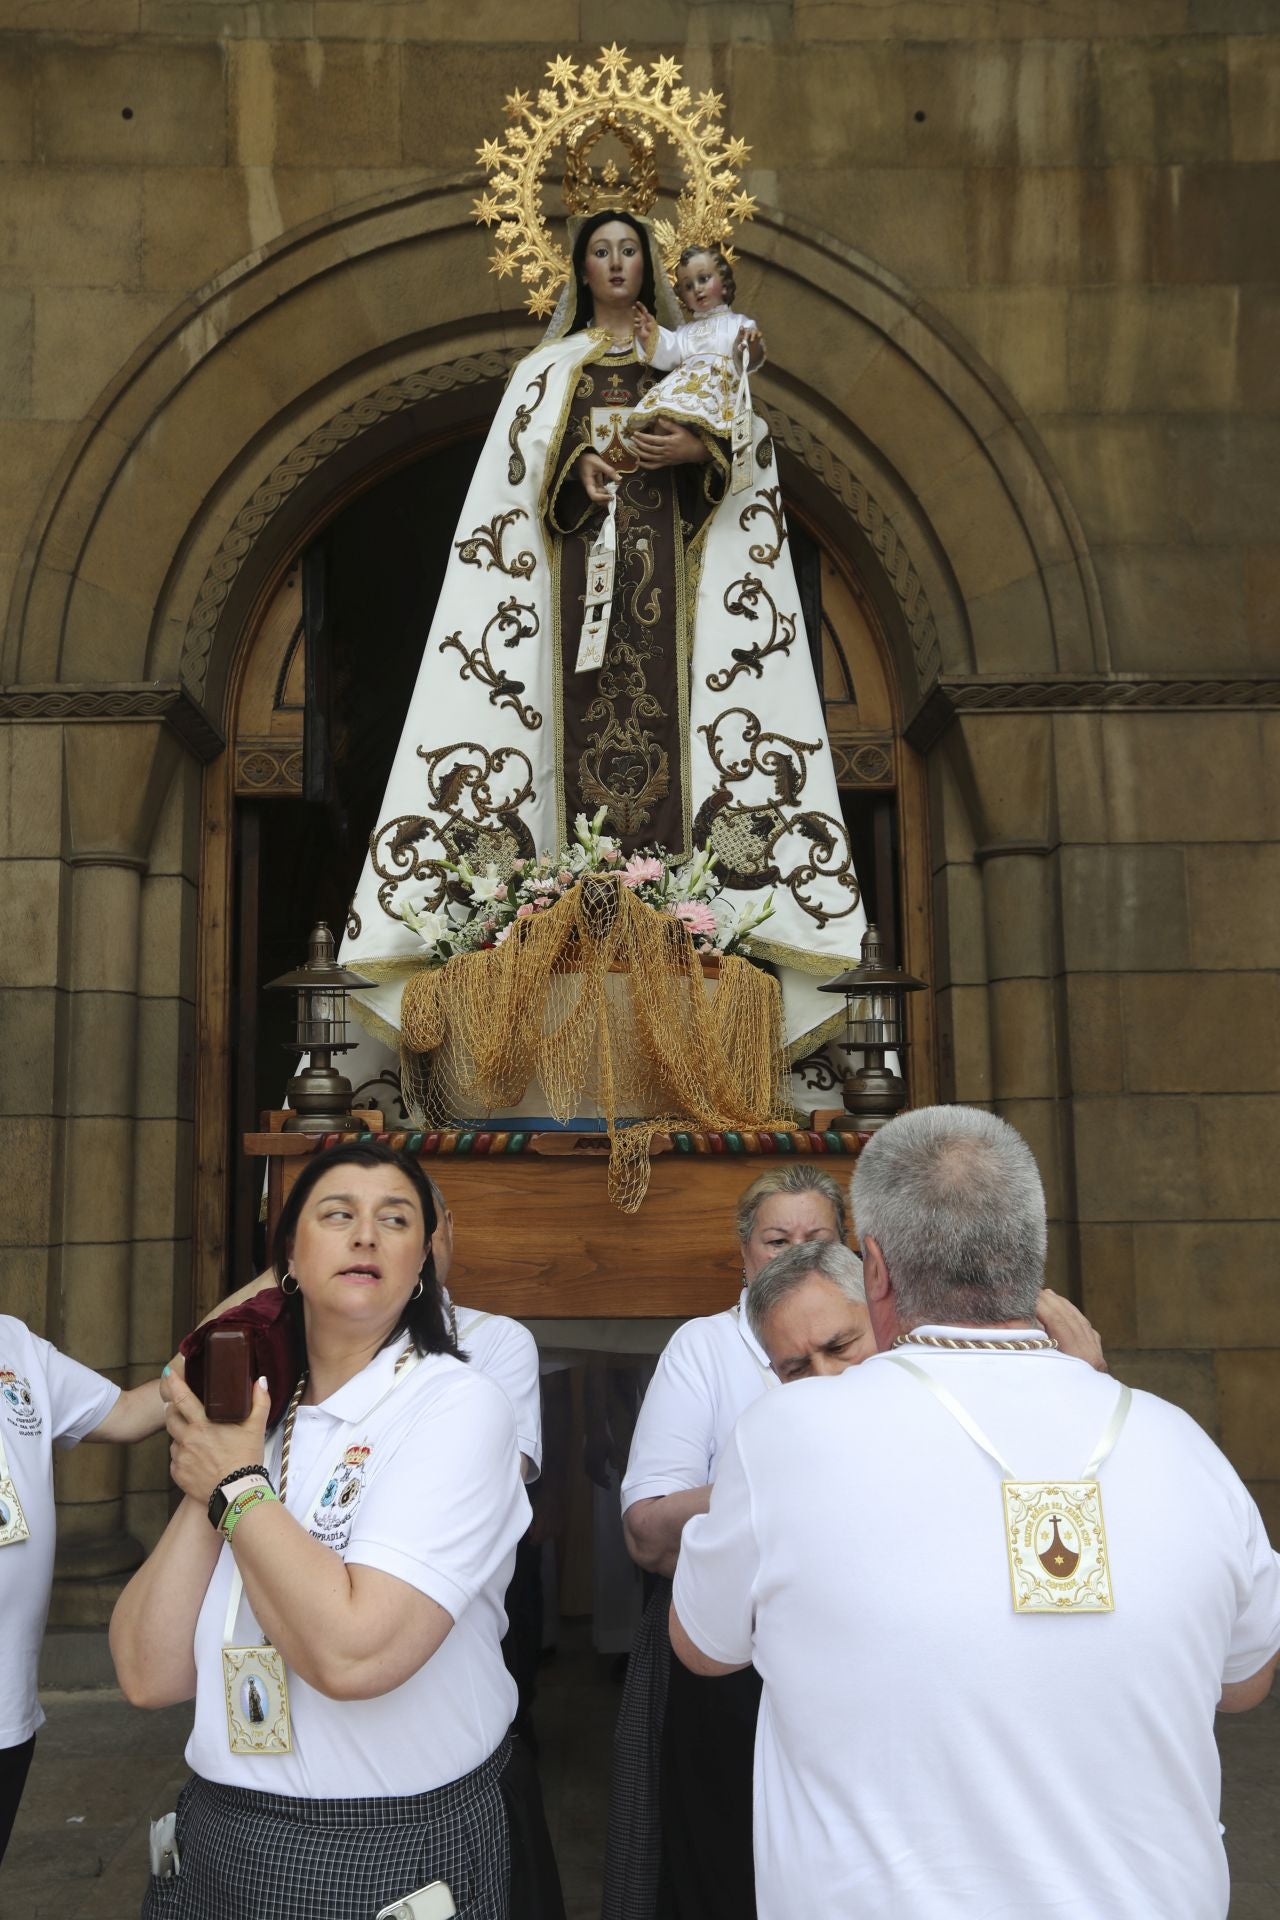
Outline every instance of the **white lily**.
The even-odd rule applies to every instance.
[[[743,909],[733,934],[733,939],[742,940],[774,914],[773,895],[772,890],[758,906],[750,906]]]
[[[442,940],[452,932],[447,915],[439,910],[416,911],[406,903],[401,912],[402,919],[419,937],[428,951],[433,951]]]
[[[484,875],[473,877],[469,888],[472,899],[481,903],[489,903],[494,901],[505,892],[506,882],[498,873],[496,866],[490,863]]]

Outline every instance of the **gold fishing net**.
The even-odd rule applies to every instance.
[[[644,904],[617,876],[591,876],[569,890],[554,906],[519,923],[500,947],[454,956],[443,967],[414,974],[405,989],[401,1017],[404,1096],[421,1124],[436,1128],[511,1110],[535,1076],[542,1082],[552,1114],[563,1125],[594,1104],[605,1118],[610,1140],[609,1197],[626,1212],[638,1208],[648,1187],[651,1137],[670,1128],[718,1130],[794,1126],[797,1118],[786,1097],[781,995],[777,980],[743,957],[725,956],[710,992],[691,935],[681,922]],[[621,1126],[619,1116],[646,1116]]]

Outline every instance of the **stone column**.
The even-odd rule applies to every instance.
[[[969,797],[974,879],[966,879],[969,918],[981,917],[981,938],[971,937],[971,947],[982,956],[986,989],[966,997],[985,1001],[989,1103],[1025,1136],[1034,1151],[1045,1187],[1049,1225],[1049,1282],[1066,1293],[1078,1292],[1072,1140],[1068,1111],[1058,837],[1054,774],[1053,720],[1048,714],[967,715],[953,730],[948,742],[957,765],[956,783]],[[957,1086],[955,1098],[970,1098]]]
[[[161,724],[69,725],[64,732],[66,943],[57,1048],[64,1118],[55,1193],[58,1272],[56,1311],[50,1315],[59,1345],[86,1363],[127,1385],[134,1249],[134,1201],[137,1117],[141,892],[158,811],[182,749]],[[125,1458],[117,1448],[82,1447],[58,1462],[59,1538],[53,1624],[95,1626],[104,1623],[120,1582],[142,1555],[124,1524]]]

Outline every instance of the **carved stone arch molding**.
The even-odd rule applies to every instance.
[[[491,279],[469,211],[473,184],[455,180],[393,191],[319,219],[243,260],[186,302],[139,350],[95,406],[54,477],[27,542],[5,632],[3,681],[10,695],[54,708],[114,691],[113,712],[165,708],[196,751],[217,751],[232,660],[272,563],[324,519],[352,454],[367,474],[403,458],[428,425],[433,438],[485,413],[478,385],[495,384],[537,337],[512,282]],[[1096,586],[1079,526],[1046,455],[1010,397],[945,324],[881,267],[798,221],[765,211],[743,235],[740,305],[769,319],[773,361],[757,382],[799,503],[856,557],[894,647],[903,723],[924,709],[935,686],[953,676],[1096,675],[1109,665]]]

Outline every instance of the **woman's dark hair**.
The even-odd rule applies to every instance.
[[[631,228],[639,240],[645,265],[644,275],[638,297],[651,314],[655,313],[657,296],[653,259],[647,236],[637,219],[625,210],[604,210],[586,219],[573,244],[572,263],[576,300],[574,315],[568,333],[576,332],[595,323],[593,298],[584,278],[584,270],[586,251],[592,237],[603,225],[616,221]]]
[[[693,258],[703,254],[710,257],[716,265],[720,273],[725,304],[733,308],[736,298],[736,280],[726,255],[718,248],[708,245],[697,244],[685,248],[679,256],[675,270],[675,276]]]
[[[277,1281],[281,1286],[289,1269],[290,1249],[302,1212],[317,1183],[336,1167],[345,1165],[392,1169],[406,1178],[420,1203],[427,1251],[421,1270],[422,1294],[410,1297],[396,1325],[388,1335],[384,1347],[406,1335],[420,1354],[456,1352],[443,1306],[430,1242],[437,1226],[437,1212],[430,1182],[418,1160],[381,1142],[369,1141],[340,1145],[313,1155],[290,1190],[272,1236],[271,1257]],[[301,1350],[305,1355],[305,1332],[301,1296],[297,1292],[287,1295]]]

